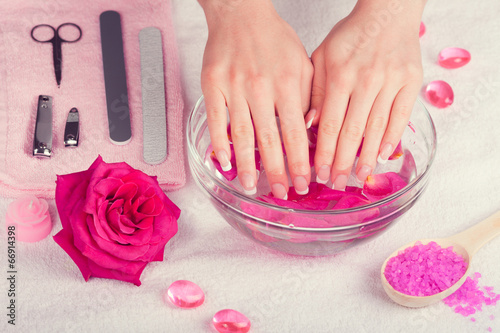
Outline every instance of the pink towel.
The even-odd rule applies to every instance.
[[[185,175],[183,145],[183,102],[181,93],[180,74],[169,0],[139,0],[131,1],[109,0],[80,1],[74,0],[34,0],[14,1],[0,0],[0,196],[13,197],[28,193],[47,198],[54,198],[56,174],[65,174],[87,169],[100,154],[106,162],[125,162],[149,175],[156,176],[164,191],[176,189],[185,184]],[[149,26],[155,26],[161,30],[163,40],[165,79],[167,102],[167,127],[168,153],[166,161],[154,166],[146,164],[142,158],[142,116],[140,59],[138,35],[141,29]],[[132,141],[126,145],[120,146],[112,144],[109,139],[100,36],[99,16],[105,10],[116,10],[121,16],[132,131]],[[47,24],[56,27],[65,22],[74,22],[84,31],[81,40],[73,44],[63,43],[62,48],[63,61],[61,87],[57,89],[52,58],[52,45],[34,42],[29,33],[36,24]],[[37,159],[32,156],[32,147],[35,124],[38,95],[53,95],[53,149],[51,159]],[[73,107],[79,108],[80,116],[80,141],[78,148],[64,148],[63,137],[66,119],[69,111]]]

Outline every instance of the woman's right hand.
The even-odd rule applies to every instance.
[[[308,144],[304,115],[309,109],[313,71],[313,66],[304,48],[295,32],[276,12],[270,0],[255,0],[249,1],[199,0],[206,14],[209,34],[204,56],[201,82],[207,111],[208,125],[213,148],[221,165],[227,169],[231,167],[229,142],[227,135],[227,105],[231,126],[231,136],[233,141],[239,180],[247,194],[255,194],[257,178],[254,153],[255,137],[270,186],[275,197],[287,198],[288,182],[276,116],[278,114],[291,179],[298,193],[307,193],[311,175],[308,154]]]

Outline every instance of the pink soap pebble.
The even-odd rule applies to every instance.
[[[445,108],[449,106],[453,103],[454,99],[454,94],[453,90],[450,85],[446,82],[441,80],[437,80],[429,83],[425,90],[425,96],[428,101],[434,106],[441,108]]]
[[[467,50],[460,48],[453,47],[449,48],[445,48],[439,53],[438,60],[439,65],[445,68],[451,69],[458,68],[464,66],[470,62],[471,58],[471,54]]]
[[[453,251],[452,247],[443,248],[433,241],[424,245],[418,241],[414,246],[409,247],[402,251],[395,256],[389,259],[384,272],[385,277],[391,286],[396,290],[404,294],[414,296],[428,296],[436,294],[454,285],[465,273],[467,269],[467,265],[462,257]]]
[[[165,301],[167,299],[173,304],[181,308],[194,308],[199,306],[203,304],[205,297],[204,293],[200,287],[196,284],[190,281],[186,280],[179,280],[172,283],[167,290],[164,297]]]
[[[247,333],[250,329],[251,323],[249,319],[244,315],[236,310],[229,309],[225,309],[220,311],[215,314],[212,321],[213,325],[218,332],[223,333]]]
[[[28,195],[19,198],[14,201],[8,206],[6,216],[6,222],[7,234],[10,237],[15,237],[16,241],[27,242],[36,242],[41,240],[48,236],[52,228],[52,223],[50,215],[48,211],[48,203],[44,199],[40,199],[32,195]],[[13,226],[15,230],[11,230]]]

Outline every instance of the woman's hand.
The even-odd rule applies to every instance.
[[[384,164],[397,145],[408,122],[415,101],[422,83],[422,70],[419,39],[419,28],[425,0],[359,0],[351,14],[337,24],[313,54],[314,74],[311,105],[311,110],[305,120],[314,119],[313,124],[319,124],[317,145],[315,157],[315,167],[318,182],[323,183],[331,180],[335,189],[344,189],[351,171],[359,147],[364,134],[363,145],[356,169],[356,175],[359,182],[363,182],[376,166],[377,160]]]
[[[310,180],[310,168],[308,154],[308,143],[304,119],[304,115],[309,109],[313,67],[298,37],[291,27],[277,15],[270,0],[234,1],[220,0],[199,0],[205,12],[209,29],[209,35],[204,55],[202,74],[202,86],[207,112],[209,131],[213,147],[221,166],[230,169],[230,149],[226,130],[227,124],[226,106],[228,108],[239,179],[247,194],[255,193],[257,181],[254,156],[255,136],[270,186],[274,195],[279,198],[287,198],[288,182],[276,116],[278,115],[291,178],[298,192],[307,193]]]

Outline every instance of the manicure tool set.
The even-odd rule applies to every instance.
[[[146,27],[139,32],[139,40],[141,63],[142,110],[143,130],[143,158],[145,162],[152,165],[162,163],[167,157],[167,137],[165,91],[163,60],[162,39],[160,30],[154,27]],[[110,142],[117,145],[125,145],[132,140],[132,132],[128,96],[123,38],[120,13],[114,11],[104,11],[99,18],[105,92],[106,96],[107,113]],[[53,97],[41,94],[38,98],[38,103],[33,144],[33,157],[50,158],[53,153],[53,145],[64,144],[65,147],[78,147],[80,134],[80,113],[76,107],[72,107],[67,116],[63,140],[61,143],[52,142]],[[82,39],[82,30],[77,24],[68,22],[60,25],[56,28],[46,24],[40,24],[33,27],[31,31],[31,38],[38,43],[52,44],[53,64],[57,87],[61,86],[63,64],[62,51],[62,44],[76,43]]]

